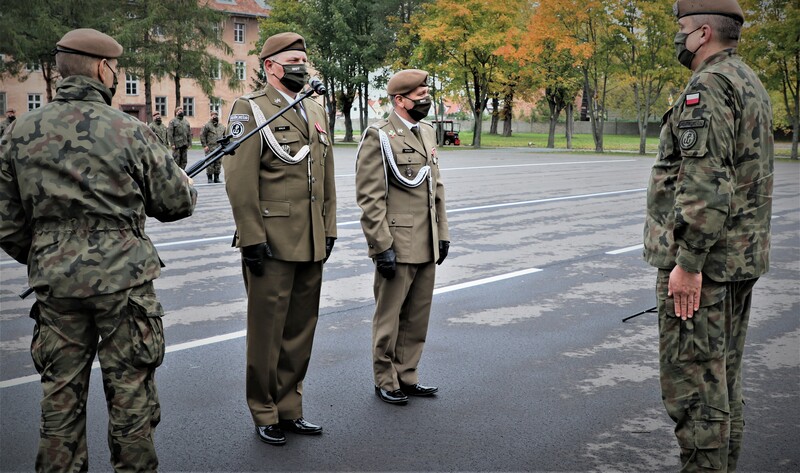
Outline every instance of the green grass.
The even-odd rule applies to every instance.
[[[504,137],[500,135],[491,135],[484,132],[481,136],[481,147],[526,147],[543,148],[547,146],[548,135],[536,133],[515,133],[510,137]],[[604,151],[614,151],[639,152],[639,137],[628,135],[604,135]],[[573,134],[572,145],[574,150],[595,151],[595,145],[591,134]],[[651,153],[657,152],[658,139],[654,137],[648,137],[646,145],[646,152]],[[473,132],[460,132],[461,146],[468,146],[472,144]],[[555,149],[566,149],[566,139],[561,133],[555,136]]]

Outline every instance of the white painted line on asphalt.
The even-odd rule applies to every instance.
[[[450,168],[439,168],[443,172],[461,170],[472,170],[493,169],[506,168],[525,167],[548,166],[582,164],[596,164],[623,163],[637,161],[633,159],[620,159],[618,160],[586,161],[574,161],[538,163],[515,164],[509,165],[485,166],[460,167]],[[337,174],[336,178],[345,177],[354,177],[356,174]]]
[[[224,236],[212,237],[206,238],[189,240],[185,240],[163,243],[159,243],[153,245],[158,248],[164,247],[175,246],[194,243],[201,243],[215,241],[228,240],[232,240],[232,235],[228,235]]]
[[[434,290],[434,294],[440,294],[492,283],[542,271],[542,269],[536,268],[522,270],[504,274],[439,288]],[[165,348],[165,353],[175,352],[235,339],[245,337],[246,335],[246,330],[234,332],[192,341],[169,346]],[[0,389],[16,386],[33,382],[40,381],[40,375],[30,375],[27,376],[0,381]],[[92,364],[92,369],[96,369],[100,367],[99,361]]]
[[[636,245],[610,251],[607,251],[606,254],[613,255],[624,253],[637,250],[643,248],[643,244],[638,244],[640,245]]]

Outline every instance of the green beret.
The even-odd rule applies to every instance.
[[[743,11],[736,0],[677,0],[673,6],[673,12],[677,18],[682,18],[686,16],[699,15],[719,15],[728,17],[744,23]]]
[[[120,57],[123,52],[123,47],[113,38],[103,33],[93,29],[85,28],[73,30],[65,34],[57,43],[56,52],[76,54],[105,59],[111,59]]]
[[[416,69],[407,69],[398,72],[390,79],[387,85],[387,92],[390,96],[399,95],[403,95],[411,92],[420,86],[427,86],[428,71]]]
[[[262,61],[267,58],[284,51],[296,50],[299,51],[306,51],[304,38],[299,34],[291,32],[284,32],[269,37],[264,44],[259,57]]]

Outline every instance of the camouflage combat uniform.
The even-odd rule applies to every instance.
[[[197,193],[146,125],[109,106],[112,94],[101,82],[84,76],[71,76],[59,83],[54,101],[19,118],[0,142],[0,248],[28,267],[29,283],[37,295],[30,316],[36,320],[31,347],[33,362],[41,377],[43,392],[37,471],[86,471],[88,464],[86,444],[86,407],[92,361],[98,353],[109,414],[108,438],[113,468],[118,471],[155,471],[158,463],[153,442],[154,429],[161,417],[154,377],[155,369],[161,362],[165,351],[161,317],[164,311],[157,300],[151,281],[160,275],[161,261],[144,230],[147,215],[168,222],[191,215]]]
[[[191,126],[186,118],[179,119],[176,117],[171,120],[168,127],[168,136],[170,144],[175,148],[173,152],[173,157],[176,163],[183,169],[187,167],[187,149],[191,146],[192,138]]]
[[[773,143],[771,106],[768,95],[755,73],[741,61],[734,49],[726,49],[713,55],[698,67],[676,104],[662,119],[659,152],[650,177],[644,233],[644,258],[659,270],[656,287],[659,313],[661,389],[665,407],[674,421],[684,471],[735,470],[744,431],[741,366],[753,284],[768,270],[773,179]],[[670,271],[677,265],[690,272],[702,272],[700,310],[684,322],[675,315],[673,300],[667,294]]]
[[[218,147],[217,140],[223,137],[227,128],[220,123],[214,124],[211,120],[205,124],[200,135],[201,146],[209,148],[209,153],[214,151]],[[211,182],[213,176],[214,182],[219,182],[219,175],[221,170],[222,160],[217,160],[216,162],[209,166],[206,170],[209,182]]]
[[[149,124],[149,128],[151,129],[158,139],[160,143],[166,146],[169,146],[169,140],[167,134],[167,127],[163,124],[163,120],[160,124],[154,121]]]

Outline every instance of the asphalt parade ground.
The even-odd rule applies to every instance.
[[[162,471],[625,471],[678,471],[677,445],[661,401],[658,379],[658,339],[656,314],[648,312],[623,323],[621,319],[655,306],[655,270],[642,262],[641,249],[645,194],[652,156],[550,152],[528,149],[440,150],[452,244],[448,259],[439,267],[428,338],[420,367],[420,383],[441,387],[435,398],[412,398],[407,406],[386,405],[374,395],[370,355],[373,266],[367,255],[354,189],[354,146],[336,146],[338,240],[324,273],[321,308],[312,359],[304,387],[304,417],[324,427],[321,437],[288,435],[287,445],[277,448],[258,441],[246,404],[244,390],[246,309],[239,254],[230,244],[234,226],[223,184],[207,184],[204,173],[196,178],[199,196],[194,216],[169,225],[149,220],[147,230],[166,265],[155,286],[166,311],[167,356],[156,374],[163,416],[155,437]],[[739,472],[800,471],[800,164],[778,161],[775,166],[771,271],[756,284],[744,365],[746,431]],[[33,322],[27,315],[34,299],[19,300],[16,294],[26,287],[25,268],[3,254],[0,258],[0,471],[33,471],[38,439],[40,387],[29,353]],[[90,471],[108,471],[107,420],[99,370],[93,370],[88,411]]]

